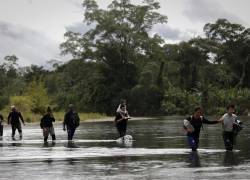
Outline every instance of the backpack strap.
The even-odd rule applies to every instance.
[[[203,122],[203,118],[205,117],[201,116],[200,115],[201,123],[201,127],[204,132]]]

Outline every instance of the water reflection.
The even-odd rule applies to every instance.
[[[122,141],[118,141],[116,142],[119,147],[123,147],[130,148],[133,146],[133,141],[125,141],[127,142]]]
[[[188,153],[188,159],[189,167],[201,167],[200,159],[199,155],[197,151],[192,151],[192,153],[191,151],[189,155]]]
[[[56,143],[57,142],[53,141],[51,142],[45,142],[43,143],[43,147],[47,148],[50,147],[55,147]]]
[[[234,166],[239,164],[238,153],[236,153],[232,151],[226,151],[224,155],[224,163],[223,161],[224,166]]]
[[[67,148],[78,148],[80,147],[76,145],[74,141],[71,141],[69,140],[66,145]]]
[[[16,142],[14,141],[10,143],[10,146],[21,147],[23,145],[19,142]]]

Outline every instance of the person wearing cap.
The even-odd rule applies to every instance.
[[[67,128],[68,140],[70,141],[72,140],[76,129],[79,125],[80,119],[77,112],[76,113],[75,108],[73,104],[70,104],[68,108],[68,112],[65,113],[63,125],[63,129],[65,132]]]
[[[55,119],[53,115],[52,111],[50,107],[47,108],[47,112],[42,118],[40,124],[41,129],[43,130],[44,142],[46,143],[48,139],[48,136],[51,135],[52,139],[52,141],[55,141],[56,139],[55,133],[54,131],[53,122],[55,122]]]
[[[25,123],[21,113],[17,110],[15,106],[11,106],[11,111],[8,116],[8,124],[11,124],[12,130],[12,139],[15,140],[15,137],[14,139],[16,129],[17,129],[19,133],[20,139],[22,139],[22,129],[20,119],[22,122],[24,126],[25,124]]]

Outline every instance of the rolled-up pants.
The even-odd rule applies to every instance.
[[[43,131],[44,140],[47,141],[49,135],[51,135],[53,141],[54,140],[56,139],[54,129],[54,127],[45,127],[44,126]]]

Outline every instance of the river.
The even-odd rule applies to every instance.
[[[183,117],[162,117],[160,118],[150,118],[128,122],[128,134],[132,135],[134,139],[131,143],[124,144],[116,141],[117,133],[112,122],[107,121],[99,122],[88,122],[82,123],[76,132],[74,139],[74,143],[69,143],[66,139],[66,134],[62,129],[62,124],[55,124],[55,129],[57,140],[53,143],[49,140],[49,144],[44,144],[41,130],[38,124],[29,124],[23,127],[23,140],[18,140],[18,132],[16,135],[17,141],[10,140],[11,132],[10,127],[5,126],[3,139],[0,142],[0,180],[4,179],[8,180],[13,179],[34,179],[38,180],[43,179],[87,179],[100,180],[105,179],[118,180],[143,179],[147,180],[156,179],[181,179],[185,180],[190,179],[214,179],[230,179],[234,180],[239,179],[249,179],[250,175],[250,129],[248,128],[250,124],[247,118],[241,118],[246,127],[240,133],[237,139],[237,144],[233,152],[225,152],[222,137],[221,125],[204,125],[204,130],[201,131],[200,146],[196,153],[192,153],[187,146],[186,138],[182,126]]]

